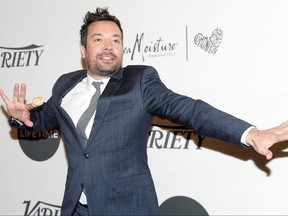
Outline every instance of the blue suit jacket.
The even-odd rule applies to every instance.
[[[154,68],[149,66],[128,66],[119,70],[110,80],[99,100],[93,127],[86,148],[84,149],[71,119],[61,106],[62,97],[86,76],[86,69],[62,75],[54,85],[51,98],[40,108],[31,112],[31,118],[34,123],[33,130],[38,131],[49,130],[59,124],[64,138],[65,147],[67,152],[68,166],[68,171],[64,197],[61,211],[62,215],[71,215],[77,205],[83,185],[86,189],[89,211],[91,215],[156,215],[158,211],[158,203],[153,182],[147,162],[147,155],[146,151],[148,134],[154,116],[168,119],[185,127],[193,128],[198,134],[210,136],[233,143],[240,144],[240,138],[243,132],[251,125],[228,114],[218,110],[200,100],[196,100],[175,93],[165,87]]]

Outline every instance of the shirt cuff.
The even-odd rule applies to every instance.
[[[245,130],[241,137],[241,143],[248,147],[250,147],[250,145],[246,142],[247,138],[246,140],[248,134],[250,131],[251,130],[254,128],[257,128],[255,126],[251,126]]]

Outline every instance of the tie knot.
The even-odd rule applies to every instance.
[[[95,90],[100,91],[100,85],[104,83],[102,81],[100,82],[93,82],[92,85],[97,89]]]

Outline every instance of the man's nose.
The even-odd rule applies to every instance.
[[[107,41],[104,42],[104,44],[103,49],[106,50],[112,50],[113,48],[112,42],[107,40]]]

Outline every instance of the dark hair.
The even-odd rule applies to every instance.
[[[86,14],[83,21],[85,23],[81,26],[80,33],[81,41],[81,45],[85,46],[86,48],[86,40],[88,32],[89,25],[94,22],[101,21],[111,21],[115,23],[116,23],[120,30],[122,37],[122,41],[123,39],[123,31],[121,27],[120,21],[114,16],[109,14],[108,8],[96,8],[96,10],[94,13],[88,12]]]

